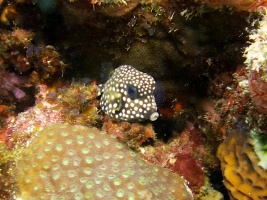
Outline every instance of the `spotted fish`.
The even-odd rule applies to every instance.
[[[152,76],[137,70],[133,67],[129,65],[123,65],[115,69],[112,75],[101,89],[102,95],[100,101],[100,106],[103,111],[108,115],[117,119],[128,121],[142,121],[148,119],[155,122],[159,115],[157,111],[157,107],[154,95],[156,85],[155,81]]]

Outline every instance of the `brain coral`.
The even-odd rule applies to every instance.
[[[258,165],[259,161],[260,161],[255,152],[254,149],[253,141],[249,134],[245,133],[240,133],[236,131],[228,136],[226,140],[220,145],[218,152],[218,156],[221,161],[221,165],[224,177],[224,184],[228,190],[230,195],[231,199],[267,199],[267,171]]]
[[[186,185],[184,180],[177,174],[175,174],[166,169],[153,165],[147,163],[138,157],[134,151],[130,150],[122,143],[118,142],[114,136],[109,135],[94,128],[89,128],[82,126],[75,126],[59,124],[50,126],[45,128],[37,134],[26,148],[22,149],[19,161],[17,163],[17,171],[16,180],[18,188],[16,196],[22,199],[125,199],[133,200],[138,199],[192,199],[192,195]]]

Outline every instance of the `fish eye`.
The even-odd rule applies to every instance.
[[[138,98],[138,91],[137,87],[130,85],[128,85],[126,89],[127,90],[127,94],[129,97],[129,98],[133,100]]]

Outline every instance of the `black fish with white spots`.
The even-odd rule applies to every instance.
[[[126,121],[141,121],[149,119],[149,120],[154,121],[158,118],[159,115],[157,111],[157,107],[154,94],[156,85],[156,83],[153,77],[147,74],[137,70],[133,67],[129,65],[123,65],[115,69],[112,75],[101,89],[102,95],[100,101],[100,106],[103,111],[108,115],[114,118]]]

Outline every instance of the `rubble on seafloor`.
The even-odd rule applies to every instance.
[[[188,199],[221,199],[266,198],[267,183],[266,178],[266,115],[267,111],[266,84],[266,1],[224,0],[200,0],[196,1],[180,0],[161,0],[157,1],[131,0],[126,1],[86,0],[24,0],[8,1],[2,0],[0,4],[0,179],[0,199],[27,199],[32,198],[51,199],[46,194],[58,195],[56,189],[64,191],[59,197],[81,199],[101,197],[152,199],[176,195]],[[115,68],[123,64],[132,65],[137,69],[152,76],[164,91],[163,100],[158,106],[159,118],[154,122],[133,122],[117,121],[105,115],[99,108],[99,83],[105,84],[102,70],[110,67]],[[167,174],[163,179],[159,173]],[[68,151],[61,151],[69,145]],[[90,140],[82,140],[88,136]],[[38,149],[39,154],[33,154]]]

